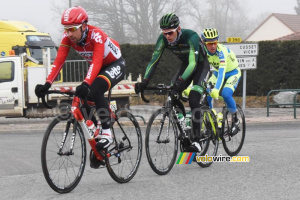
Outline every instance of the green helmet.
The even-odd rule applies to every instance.
[[[160,28],[164,30],[165,29],[174,29],[178,27],[180,23],[178,16],[175,16],[177,15],[173,13],[169,13],[165,15],[160,19]]]

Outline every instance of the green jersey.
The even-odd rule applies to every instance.
[[[180,76],[184,81],[188,79],[193,73],[198,63],[204,60],[205,51],[202,43],[200,40],[199,35],[195,32],[191,30],[187,29],[181,29],[177,41],[171,44],[167,40],[163,34],[160,35],[156,43],[156,47],[151,60],[147,67],[144,78],[150,80],[154,73],[155,69],[157,66],[165,48],[169,49],[187,66],[185,70],[181,76]]]

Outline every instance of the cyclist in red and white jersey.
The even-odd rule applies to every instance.
[[[82,98],[86,98],[95,102],[96,107],[102,126],[102,132],[101,139],[97,144],[97,148],[106,148],[113,142],[110,129],[109,105],[103,94],[114,86],[124,78],[125,74],[125,61],[121,55],[120,46],[118,42],[108,37],[100,28],[87,24],[88,20],[87,12],[81,6],[76,6],[65,10],[61,19],[61,23],[65,29],[59,49],[51,70],[44,85],[37,85],[35,91],[37,96],[40,97],[44,96],[59,73],[65,61],[71,47],[90,64],[87,74],[81,85],[77,86],[75,94]]]

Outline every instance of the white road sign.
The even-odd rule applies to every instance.
[[[228,43],[224,45],[226,46],[232,50],[236,55],[237,56],[257,56],[258,54],[258,44],[256,43],[248,43],[232,44],[228,44]]]
[[[256,57],[237,57],[238,63],[239,61],[239,66],[241,70],[255,69],[257,68],[257,64],[256,60],[257,61]]]

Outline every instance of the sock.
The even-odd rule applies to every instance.
[[[106,135],[110,137],[112,137],[112,134],[110,129],[102,129],[102,135]]]

